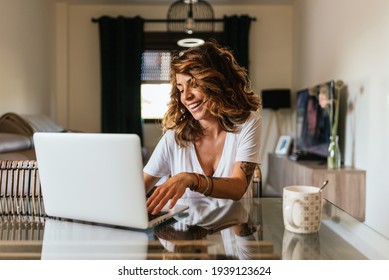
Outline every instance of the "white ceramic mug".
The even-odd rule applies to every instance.
[[[303,186],[298,185],[294,186],[288,186],[283,188],[283,215],[285,228],[289,231],[296,233],[301,233],[305,234],[318,232],[320,228],[322,211],[322,193],[318,187],[310,186]]]

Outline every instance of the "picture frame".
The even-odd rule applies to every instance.
[[[284,135],[280,136],[276,147],[275,152],[278,155],[288,155],[291,147],[292,141],[292,137],[288,135]]]

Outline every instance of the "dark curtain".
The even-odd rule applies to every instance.
[[[240,16],[235,15],[233,16],[223,16],[224,30],[223,39],[224,43],[232,49],[235,58],[240,65],[244,67],[248,70],[249,68],[249,32],[251,24],[252,19],[248,16],[244,15]]]
[[[99,26],[101,65],[101,128],[103,133],[131,133],[138,134],[143,141],[143,134],[141,114],[141,99],[140,94],[141,80],[141,56],[143,52],[143,32],[144,20],[139,17],[131,18],[119,17],[115,18],[104,16],[97,20]]]

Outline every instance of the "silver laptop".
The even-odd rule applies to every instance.
[[[142,229],[152,227],[169,219],[188,208],[186,205],[177,205],[172,209],[163,208],[164,215],[160,215],[153,220],[149,220],[146,205],[146,196],[143,177],[143,165],[140,138],[134,134],[79,133],[47,133],[41,132],[34,134],[34,142],[45,210],[46,214],[49,216]]]

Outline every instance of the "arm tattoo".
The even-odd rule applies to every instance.
[[[242,162],[240,166],[240,167],[245,174],[246,175],[247,185],[248,186],[251,180],[255,170],[256,165],[255,163],[247,162]]]

